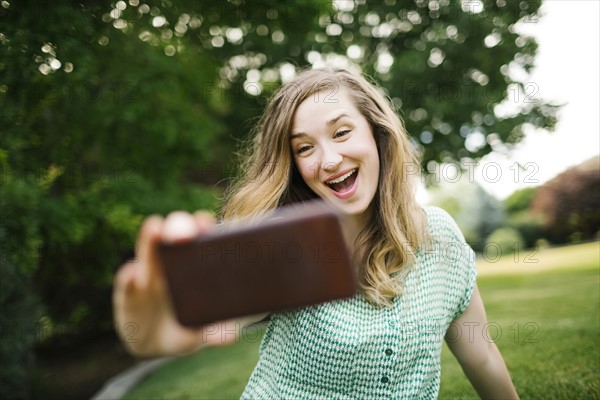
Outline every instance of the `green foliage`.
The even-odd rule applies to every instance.
[[[539,216],[527,210],[524,211],[514,212],[507,217],[506,225],[509,227],[514,229],[520,233],[524,241],[525,248],[533,248],[538,244],[538,240],[542,239],[543,237],[542,233],[543,221]]]
[[[520,233],[515,229],[508,227],[503,227],[495,230],[488,237],[486,243],[486,248],[489,249],[493,247],[498,250],[500,255],[511,254],[523,249],[525,244],[524,240]]]
[[[475,13],[472,7],[457,1],[431,3],[424,1],[393,0],[384,2],[359,2],[343,1],[333,4],[324,0],[297,0],[292,2],[259,1],[253,2],[194,2],[174,1],[148,7],[144,4],[110,12],[105,8],[98,14],[130,39],[136,36],[157,49],[178,58],[203,55],[211,59],[218,70],[204,84],[202,92],[210,105],[225,118],[230,134],[241,139],[248,133],[248,120],[260,114],[268,96],[284,77],[282,70],[334,62],[339,65],[362,70],[384,86],[404,117],[408,131],[421,151],[423,163],[479,158],[503,143],[515,144],[523,137],[523,125],[552,129],[555,125],[557,108],[536,97],[537,85],[533,82],[513,80],[507,66],[527,77],[538,47],[534,39],[516,32],[515,24],[536,24],[541,0],[514,2],[481,1],[482,9]],[[512,115],[496,114],[496,105],[507,102],[517,103],[519,110]]]
[[[505,199],[504,204],[505,211],[510,214],[516,213],[527,210],[531,204],[535,195],[537,191],[537,188],[526,188],[517,190],[511,194],[508,198]]]
[[[37,338],[37,322],[41,311],[38,297],[32,287],[32,276],[39,264],[39,247],[42,241],[40,215],[37,211],[41,198],[54,177],[51,170],[38,181],[29,179],[21,180],[13,178],[6,159],[6,154],[0,150],[0,183],[2,187],[0,194],[0,361],[3,366],[0,370],[0,395],[4,398],[26,398],[29,394],[30,369],[32,364],[30,351]]]
[[[95,335],[112,329],[110,294],[115,269],[132,252],[136,232],[143,217],[152,213],[166,213],[175,209],[216,209],[218,191],[187,175],[220,154],[214,137],[223,131],[223,126],[202,103],[200,88],[204,77],[214,75],[214,64],[202,57],[182,57],[175,63],[165,57],[162,51],[125,36],[96,18],[93,10],[79,10],[68,3],[48,7],[29,2],[18,2],[7,9],[9,23],[3,26],[0,49],[1,97],[0,119],[3,128],[0,144],[2,159],[2,212],[0,233],[2,237],[1,328],[3,336],[0,356],[2,397],[28,398],[28,372],[32,368],[30,350],[35,343],[53,338],[52,332],[63,332],[60,327],[71,326],[69,333]],[[38,66],[49,67],[58,56],[65,68],[50,72]],[[48,327],[47,335],[38,335],[42,316]],[[105,34],[113,46],[100,46],[96,41]],[[66,19],[64,24],[42,23]],[[69,73],[68,63],[75,65]]]
[[[336,23],[343,28],[339,36],[315,35],[315,48],[323,53],[344,53],[358,45],[362,54],[355,59],[366,72],[384,84],[390,96],[401,108],[407,128],[422,151],[424,167],[431,161],[444,162],[466,158],[478,159],[500,143],[513,144],[523,137],[523,125],[527,123],[537,127],[552,128],[556,121],[556,108],[541,101],[536,103],[531,100],[537,89],[536,83],[514,80],[508,72],[508,65],[522,71],[525,77],[533,65],[537,47],[535,39],[518,34],[515,29],[515,23],[536,23],[541,0],[518,2],[487,0],[476,3],[483,7],[478,11],[464,2],[399,1],[363,2],[351,12],[341,12],[324,19],[323,24]],[[494,111],[495,106],[504,101],[520,104],[522,110],[512,115],[500,115]]]
[[[526,188],[515,191],[509,197],[504,200],[504,208],[507,215],[505,225],[510,228],[514,229],[519,232],[523,239],[525,248],[534,248],[537,244],[538,240],[542,239],[542,227],[543,221],[541,217],[531,212],[530,207],[539,188],[535,187],[533,188]]]
[[[475,251],[481,252],[485,247],[487,237],[504,222],[504,215],[502,204],[494,197],[488,193],[479,185],[469,181],[464,175],[462,180],[455,182],[445,181],[434,187],[430,191],[432,197],[431,204],[445,209],[454,219],[464,235],[466,240]]]
[[[2,66],[4,89],[2,118],[12,122],[3,133],[0,146],[5,151],[6,173],[16,181],[35,181],[48,187],[46,193],[32,192],[37,199],[30,212],[35,212],[39,221],[39,255],[50,268],[37,269],[37,264],[29,267],[52,322],[76,324],[82,330],[110,329],[110,288],[115,269],[133,247],[136,232],[143,217],[151,213],[166,213],[174,209],[216,208],[216,191],[189,177],[197,168],[219,156],[217,137],[223,132],[223,126],[202,102],[202,82],[214,74],[215,66],[206,55],[184,56],[172,61],[160,50],[116,31],[95,16],[99,9],[80,10],[68,3],[45,9],[43,15],[51,20],[67,17],[69,23],[63,26],[40,23],[40,5],[25,2],[9,6],[8,12],[14,19],[5,33],[11,40],[2,46],[3,58],[12,60]],[[72,61],[73,70],[46,71],[59,57],[65,65]],[[47,169],[55,174],[51,182],[43,183]],[[102,46],[96,42],[104,37],[112,45]],[[35,26],[35,35],[22,29],[26,26]],[[32,59],[39,64],[39,71]]]

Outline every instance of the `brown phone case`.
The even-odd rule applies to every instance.
[[[355,295],[357,288],[357,278],[343,237],[339,218],[337,213],[321,202],[310,202],[284,208],[263,222],[230,228],[200,236],[189,242],[174,244],[160,243],[158,252],[166,277],[176,315],[181,324],[190,327],[241,316],[305,306]]]

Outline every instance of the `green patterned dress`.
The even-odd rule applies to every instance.
[[[393,308],[374,307],[359,294],[349,299],[339,300],[295,310],[273,314],[260,348],[260,358],[242,395],[242,399],[416,399],[432,399],[438,396],[440,377],[440,356],[444,336],[450,323],[464,312],[470,302],[476,279],[475,257],[454,221],[445,211],[435,207],[425,207],[429,229],[434,245],[418,253],[415,266],[406,279],[404,293],[394,299]]]

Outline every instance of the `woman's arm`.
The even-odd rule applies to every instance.
[[[490,338],[489,333],[483,329],[487,326],[487,319],[484,306],[476,284],[471,301],[465,312],[451,324],[446,334],[445,339],[450,349],[460,364],[465,374],[481,398],[486,399],[518,399],[518,395],[515,389],[504,361],[496,345]]]
[[[200,212],[193,215],[181,212],[173,212],[166,219],[156,216],[148,217],[140,229],[136,260],[123,265],[117,273],[114,280],[113,301],[114,316],[119,336],[130,353],[143,357],[182,355],[190,353],[206,346],[228,344],[237,340],[245,326],[263,319],[267,314],[256,315],[233,320],[223,321],[193,329],[182,326],[176,319],[171,304],[162,268],[157,256],[157,245],[162,240],[173,242],[190,240],[197,235],[208,232],[213,228],[214,221],[211,215],[205,212]]]

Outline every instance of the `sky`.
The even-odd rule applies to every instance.
[[[600,80],[599,50],[600,46],[600,2],[593,0],[546,0],[541,7],[542,16],[539,20],[519,25],[519,31],[536,37],[539,47],[535,62],[536,66],[527,81],[533,84],[531,90],[537,89],[537,97],[555,103],[565,104],[558,115],[559,120],[554,133],[541,130],[526,131],[526,136],[507,157],[496,153],[490,153],[480,161],[480,166],[473,170],[474,180],[479,183],[491,194],[502,200],[514,191],[526,187],[539,185],[567,169],[600,153]],[[517,162],[524,166],[523,171],[515,166]]]

